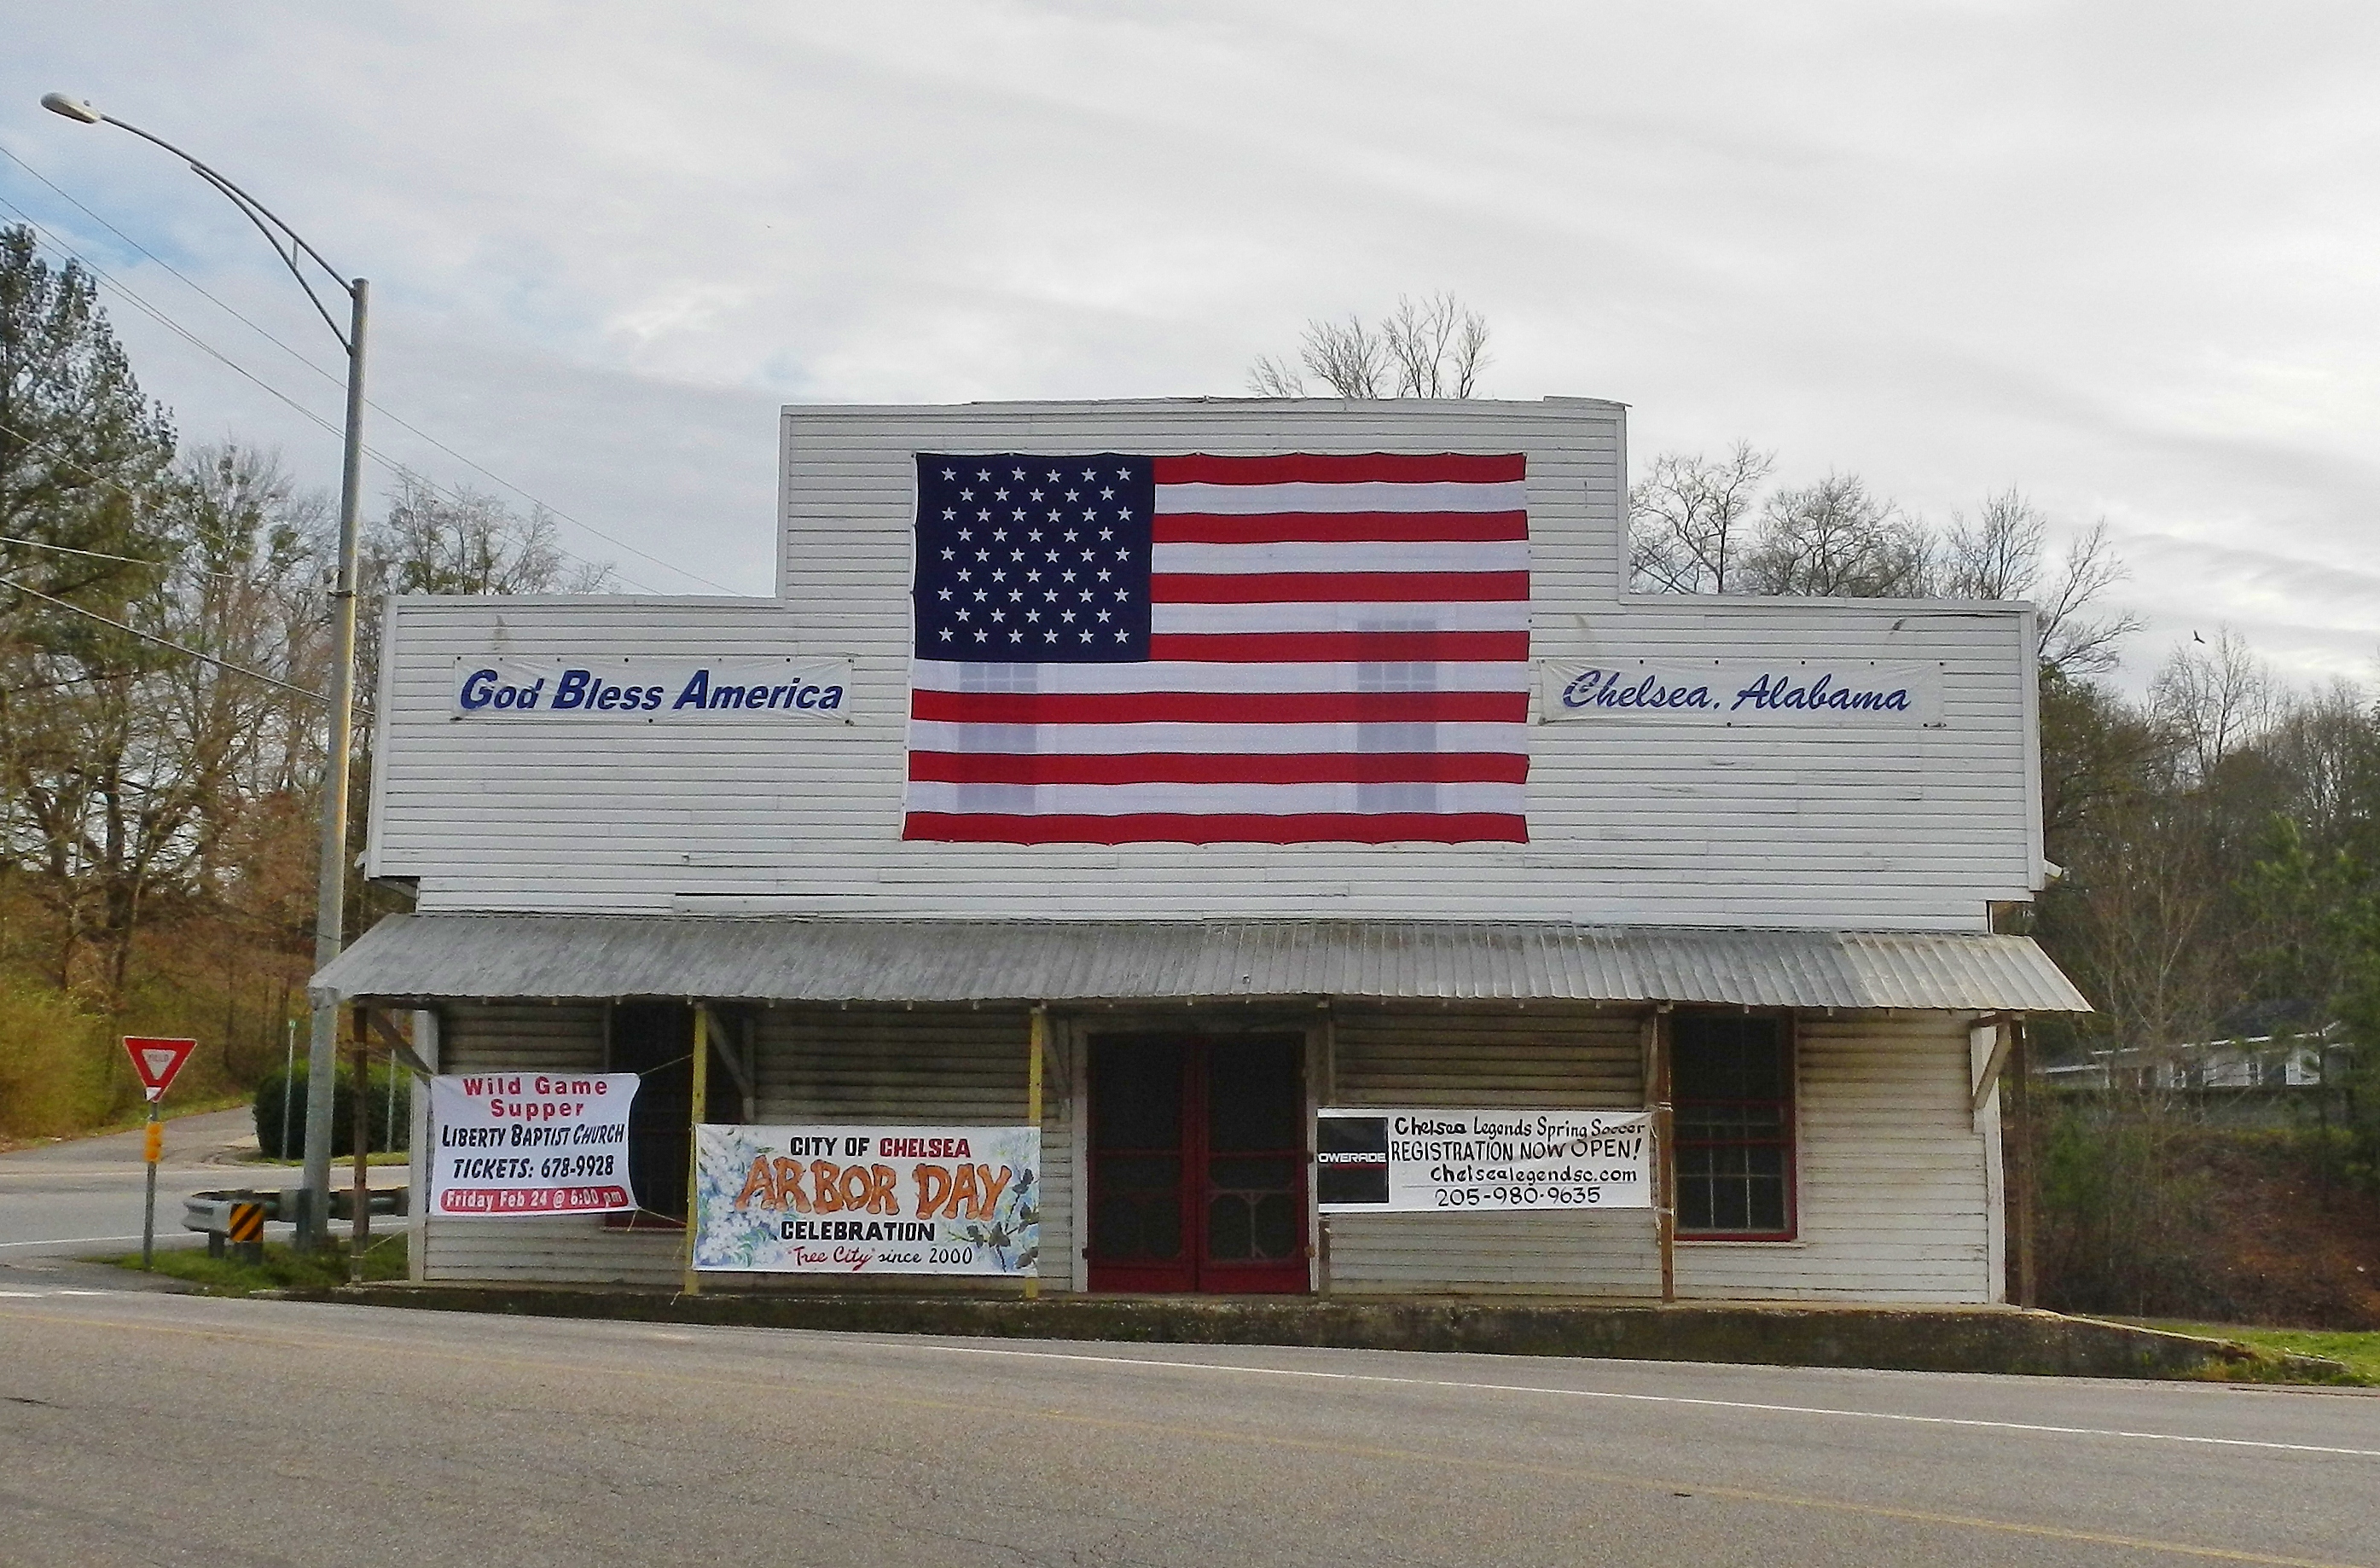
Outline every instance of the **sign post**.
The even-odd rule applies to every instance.
[[[158,1166],[162,1156],[163,1132],[158,1106],[163,1095],[196,1049],[196,1039],[145,1037],[124,1037],[123,1043],[144,1088],[148,1108],[144,1130],[145,1189],[141,1258],[144,1271],[152,1267],[155,1204]]]

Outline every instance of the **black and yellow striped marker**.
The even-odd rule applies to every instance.
[[[233,1243],[253,1244],[262,1242],[265,1219],[265,1205],[259,1203],[235,1203],[230,1206],[225,1230],[226,1239]]]

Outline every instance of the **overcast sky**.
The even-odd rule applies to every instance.
[[[2189,632],[2231,625],[2292,679],[2372,678],[2379,648],[2380,6],[2149,4],[1194,4],[543,5],[15,6],[0,58],[0,147],[334,376],[336,348],[232,208],[156,149],[38,110],[44,90],[79,95],[217,164],[374,289],[374,401],[576,520],[565,541],[653,590],[769,591],[776,407],[784,402],[1240,394],[1254,356],[1292,347],[1306,317],[1385,309],[1403,291],[1453,289],[1492,321],[1488,395],[1592,395],[1629,402],[1633,457],[1749,441],[1777,451],[1784,480],[1848,469],[1935,521],[2013,483],[2070,529],[2107,518],[2132,575],[2120,591],[2149,625],[2128,650],[2131,684]],[[335,424],[338,390],[3,157],[0,223],[25,213],[240,367]],[[111,293],[139,372],[190,439],[257,438],[328,489],[337,441]],[[489,481],[377,415],[370,444],[442,481]]]

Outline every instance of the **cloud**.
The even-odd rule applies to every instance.
[[[83,93],[218,162],[376,286],[375,397],[576,517],[717,582],[768,586],[776,402],[1236,393],[1254,355],[1289,346],[1307,315],[1380,309],[1403,291],[1454,287],[1494,320],[1493,394],[1594,394],[1631,402],[1636,455],[1748,439],[1778,448],[1787,475],[1849,468],[1935,517],[2014,482],[2074,527],[2107,516],[2133,560],[2129,592],[2146,612],[2249,625],[2286,673],[2319,676],[2374,640],[2355,585],[2370,576],[2380,357],[2362,322],[2380,271],[2380,142],[2368,85],[2380,60],[2380,12],[2350,4],[2199,11],[2143,4],[1556,6],[894,4],[857,8],[587,4],[335,8],[279,4],[199,14],[157,3],[18,18],[0,77],[0,139],[156,251],[314,353],[327,342],[237,216],[164,155],[35,110],[48,87]],[[194,431],[264,433],[323,484],[336,447],[255,389],[119,308],[143,374]],[[98,246],[138,286],[278,383],[334,411],[336,396],[4,164],[0,195]],[[391,429],[386,444],[443,479],[473,476]],[[572,549],[638,561],[584,535]]]

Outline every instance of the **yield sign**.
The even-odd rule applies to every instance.
[[[196,1039],[144,1037],[125,1037],[123,1042],[143,1084],[148,1100],[158,1100],[196,1049]]]

